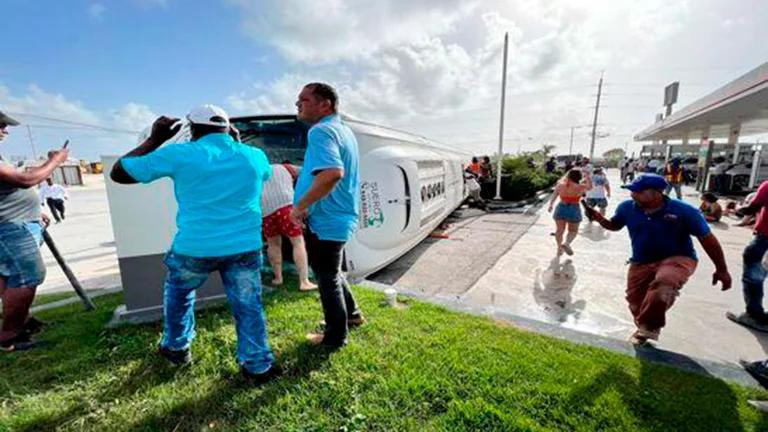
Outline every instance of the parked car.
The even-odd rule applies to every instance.
[[[735,165],[725,172],[729,177],[730,192],[745,192],[749,191],[749,180],[752,169],[752,162],[746,162]],[[755,184],[756,186],[768,179],[768,160],[762,160],[759,168],[758,169]]]

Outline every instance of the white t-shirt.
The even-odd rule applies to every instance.
[[[263,188],[261,200],[262,214],[265,217],[275,212],[281,208],[292,204],[294,196],[293,181],[291,174],[282,164],[272,164],[272,177],[263,184]]]
[[[58,200],[62,200],[68,197],[66,190],[62,186],[58,184],[54,184],[49,186],[47,183],[42,183],[40,190],[40,195],[41,201],[45,202],[45,200],[49,198]]]
[[[596,175],[592,175],[591,179],[593,186],[586,194],[586,198],[599,199],[605,199],[606,195],[605,186],[610,184],[606,176],[601,174]]]
[[[720,175],[725,173],[730,165],[728,162],[721,162],[713,167],[711,170],[711,173],[714,174]]]

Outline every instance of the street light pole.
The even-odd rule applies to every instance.
[[[503,148],[504,124],[505,98],[507,69],[508,43],[508,31],[504,38],[503,66],[502,77],[501,100],[500,109],[500,118],[499,135],[498,152],[497,171],[496,194],[494,199],[501,200],[501,182],[502,170]]]
[[[26,125],[28,136],[29,141],[33,155],[33,159],[37,161],[37,155],[31,128],[29,125]]]
[[[574,126],[571,126],[570,131],[570,142],[568,155],[569,153],[569,155],[573,154],[572,150],[573,146],[573,140],[574,130]]]
[[[589,157],[591,161],[594,157],[594,150],[596,135],[596,126],[597,122],[601,96],[601,92],[603,81],[603,75],[601,72],[601,76],[598,85],[598,90],[593,122],[592,127],[592,132],[590,148]]]

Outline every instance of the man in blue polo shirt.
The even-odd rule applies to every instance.
[[[311,333],[306,336],[311,343],[336,348],[347,343],[348,327],[361,325],[364,321],[341,269],[344,245],[350,239],[357,227],[359,211],[359,177],[358,168],[359,158],[357,142],[353,132],[341,119],[337,112],[338,96],[332,87],[323,83],[310,83],[303,88],[296,103],[299,120],[313,125],[308,132],[308,144],[301,173],[297,181],[291,218],[299,224],[306,220],[309,229],[307,235],[307,249],[310,263],[317,279],[325,321],[325,333]]]
[[[262,307],[260,274],[262,241],[260,200],[263,182],[270,178],[272,171],[265,154],[259,149],[241,144],[236,131],[230,124],[226,111],[212,105],[204,105],[192,110],[189,115],[191,141],[159,147],[178,132],[179,126],[173,127],[176,119],[161,117],[153,124],[151,135],[141,145],[118,160],[111,172],[111,178],[120,184],[148,183],[163,177],[171,177],[178,208],[176,219],[178,230],[165,260],[168,270],[164,286],[164,333],[158,352],[175,364],[188,363],[191,358],[189,349],[195,334],[194,302],[196,289],[204,283],[212,272],[219,271],[235,319],[237,338],[237,357],[242,374],[258,383],[265,382],[281,374],[267,340],[266,325]]]
[[[626,226],[629,231],[632,247],[632,253],[628,275],[626,297],[637,328],[630,340],[637,344],[644,344],[649,340],[658,340],[661,328],[665,325],[666,311],[672,306],[682,287],[693,273],[697,265],[697,257],[690,236],[696,236],[717,269],[713,275],[713,283],[722,282],[722,291],[731,288],[731,280],[721,247],[706,221],[696,208],[680,200],[673,200],[663,194],[668,184],[663,177],[655,174],[641,174],[632,183],[621,187],[631,190],[632,200],[622,201],[612,219],[608,220],[594,209],[585,205],[587,217],[598,222],[608,230],[617,231]]]

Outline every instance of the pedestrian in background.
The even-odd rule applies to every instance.
[[[39,190],[41,201],[47,204],[56,222],[59,223],[65,219],[65,205],[64,201],[69,199],[69,196],[66,190],[62,185],[54,183],[52,178],[49,177],[44,184],[42,184]]]

